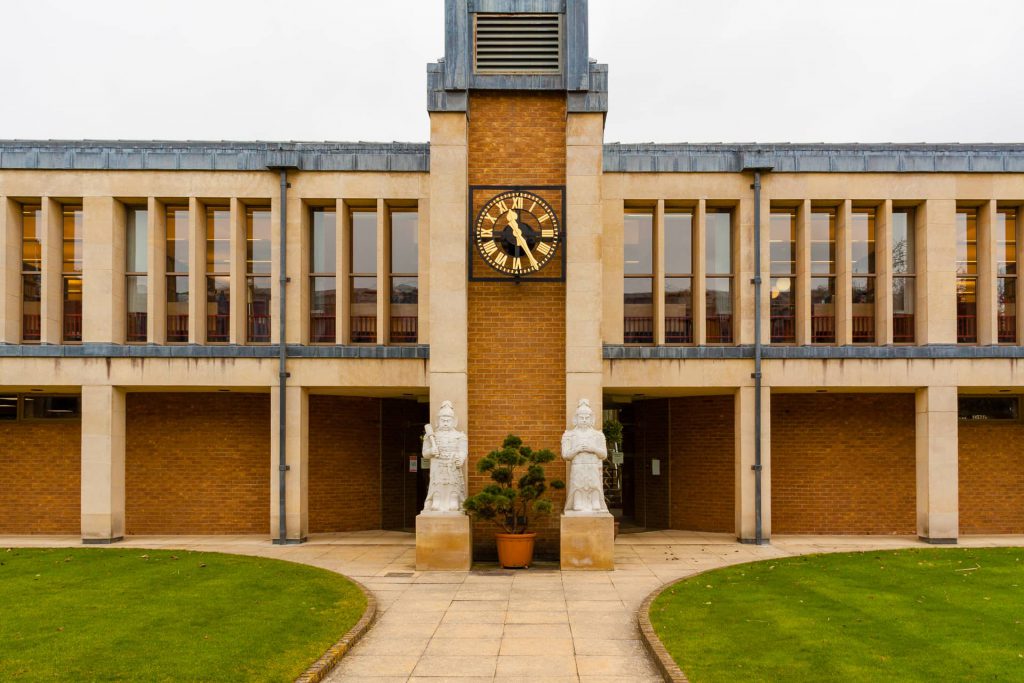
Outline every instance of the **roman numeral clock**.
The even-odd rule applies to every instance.
[[[469,195],[469,280],[474,281],[519,281],[560,282],[565,280],[565,237],[564,186],[471,186]]]

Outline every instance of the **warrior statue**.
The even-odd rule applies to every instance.
[[[579,402],[573,422],[574,428],[566,431],[563,435],[561,445],[563,459],[571,462],[565,512],[570,515],[609,514],[604,498],[603,483],[603,462],[607,456],[606,440],[602,432],[594,428],[594,415],[587,399],[583,399]]]
[[[423,510],[424,513],[446,513],[457,514],[462,513],[462,504],[466,497],[466,491],[463,471],[468,455],[468,440],[466,434],[455,429],[457,423],[452,403],[444,400],[438,412],[438,423],[436,433],[430,424],[425,425],[425,435],[423,440],[422,457],[431,461],[429,486]]]

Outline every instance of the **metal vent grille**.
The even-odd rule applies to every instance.
[[[555,74],[561,72],[561,43],[562,23],[560,14],[475,14],[475,72],[480,73],[528,73]]]

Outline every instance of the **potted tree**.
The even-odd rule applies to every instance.
[[[617,499],[617,504],[621,506],[621,467],[623,460],[621,449],[623,430],[623,424],[617,419],[613,417],[604,421],[602,430],[610,451],[609,456],[603,464],[606,471],[606,496],[609,489],[612,493],[608,501],[609,508],[613,507],[613,498]],[[617,537],[620,527],[620,519],[614,519],[614,536]]]
[[[482,473],[488,473],[493,483],[464,501],[464,508],[474,519],[493,521],[501,531],[496,536],[499,562],[502,567],[529,567],[532,561],[536,532],[529,531],[531,519],[548,514],[552,511],[552,502],[544,496],[548,488],[563,489],[565,485],[561,480],[547,481],[543,465],[555,459],[554,453],[547,449],[533,450],[524,444],[518,436],[508,435],[503,442],[501,448],[493,451],[479,461],[477,468]]]

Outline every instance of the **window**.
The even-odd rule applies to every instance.
[[[418,213],[414,210],[392,209],[390,216],[390,343],[416,343],[418,339]]]
[[[12,421],[18,418],[18,395],[0,395],[0,421]]]
[[[665,313],[665,343],[690,344],[694,342],[693,319],[693,215],[692,211],[670,210],[665,213],[664,237],[665,279],[664,295]]]
[[[22,396],[22,419],[72,419],[79,418],[81,414],[79,396],[58,396],[38,394],[31,394]]]
[[[958,415],[960,420],[969,421],[981,420],[1014,421],[1019,419],[1019,397],[996,397],[974,396],[961,396],[958,400]]]
[[[310,227],[311,231],[310,266],[310,343],[336,343],[337,288],[336,281],[336,213],[334,208],[322,207],[313,207],[311,211]]]
[[[230,243],[231,225],[229,207],[206,207],[206,283],[207,287],[206,310],[207,319],[206,342],[211,343],[224,343],[230,340]]]
[[[997,306],[998,342],[1014,344],[1017,340],[1016,327],[1017,251],[1017,240],[1016,209],[999,210],[996,217],[997,265]]]
[[[956,261],[957,283],[956,291],[957,301],[957,343],[977,343],[977,283],[978,273],[977,250],[977,209],[958,209],[956,216]]]
[[[810,217],[810,228],[811,320],[811,339],[813,343],[827,344],[836,342],[835,311],[835,298],[836,286],[835,275],[836,253],[836,210],[832,208],[813,208]]]
[[[351,299],[350,304],[350,343],[377,343],[377,228],[377,211],[370,209],[353,209],[351,213],[350,258],[349,266]]]
[[[189,341],[189,211],[187,206],[167,206],[166,211],[166,293],[167,300],[166,323],[166,340],[170,343],[184,343]]]
[[[651,209],[627,211],[624,221],[624,343],[654,344],[653,313],[653,233],[654,215]]]
[[[271,220],[270,209],[265,207],[246,207],[246,277],[247,299],[247,325],[246,340],[251,343],[269,343],[271,338],[270,330],[271,326]]]
[[[147,332],[148,280],[147,276],[148,256],[148,210],[144,208],[128,207],[126,211],[126,289],[125,293],[127,310],[126,331],[126,340],[131,343],[147,342]]]
[[[855,208],[851,216],[850,232],[852,287],[852,343],[872,343],[876,342],[875,319],[876,266],[876,213],[874,208]]]
[[[22,211],[22,341],[28,343],[39,342],[41,338],[42,265],[42,251],[40,235],[42,228],[41,205],[23,205]]]
[[[81,205],[73,206],[68,205],[62,208],[63,229],[62,234],[62,338],[65,343],[71,342],[76,343],[82,341],[82,263],[83,211]]]
[[[914,212],[912,208],[894,209],[892,217],[892,247],[891,262],[893,277],[893,343],[915,343],[915,229]]]
[[[796,343],[796,236],[797,215],[795,209],[773,209],[771,213],[770,230],[770,343]]]
[[[709,209],[706,218],[705,262],[706,272],[706,327],[707,343],[733,343],[732,274],[732,215],[730,211]]]

